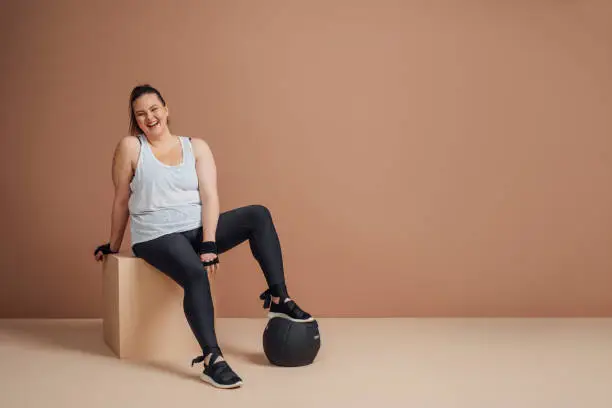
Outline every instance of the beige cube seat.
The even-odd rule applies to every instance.
[[[130,253],[108,254],[103,264],[103,330],[105,342],[119,358],[138,360],[157,360],[189,351],[197,355],[202,352],[186,320],[183,308],[183,289],[170,278],[143,260]],[[211,279],[211,291],[214,303],[213,281]]]

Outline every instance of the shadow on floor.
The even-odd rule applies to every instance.
[[[21,344],[29,344],[44,347],[58,348],[64,350],[74,351],[97,356],[116,357],[103,340],[102,321],[97,319],[68,319],[56,320],[52,319],[46,320],[19,320],[3,322],[1,330],[3,336],[7,336]]]

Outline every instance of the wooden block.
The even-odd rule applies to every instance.
[[[103,266],[103,329],[105,342],[119,358],[148,361],[161,360],[185,354],[188,349],[195,356],[200,354],[201,350],[186,319],[183,308],[183,289],[170,278],[141,259],[129,254],[121,253],[106,256]],[[210,279],[212,298],[215,306],[213,279]]]

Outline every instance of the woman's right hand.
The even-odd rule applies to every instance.
[[[110,247],[110,243],[106,243],[106,244],[101,245],[95,249],[94,254],[95,260],[99,262],[103,260],[105,255],[109,254],[118,253],[118,251],[112,251]]]
[[[206,253],[200,255],[200,259],[203,264],[206,271],[209,277],[209,278],[214,277],[219,267],[218,255],[214,253]]]

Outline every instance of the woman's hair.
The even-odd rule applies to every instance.
[[[135,87],[132,91],[130,97],[129,105],[130,119],[129,130],[129,134],[135,136],[143,133],[142,129],[138,126],[134,112],[133,107],[133,102],[141,96],[145,94],[155,94],[159,99],[164,106],[166,106],[166,102],[159,91],[148,84],[144,84]],[[168,117],[167,121],[168,127],[170,124],[170,120]]]

